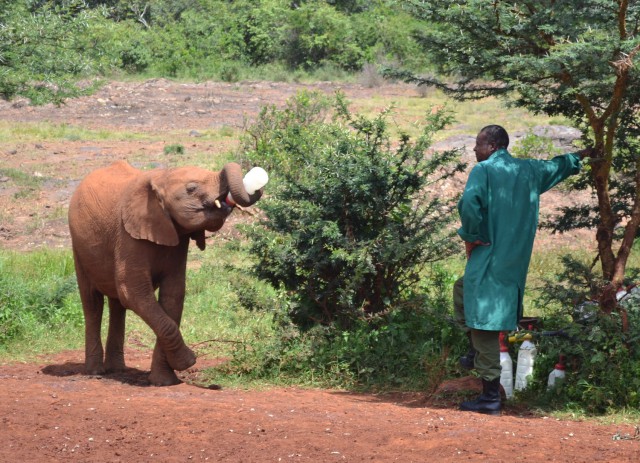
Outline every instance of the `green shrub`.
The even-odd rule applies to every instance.
[[[519,142],[514,145],[512,152],[515,157],[527,159],[549,159],[555,156],[562,154],[561,150],[554,146],[553,141],[550,137],[538,136],[536,135],[530,130]]]
[[[249,63],[257,65],[280,61],[283,56],[283,44],[286,39],[286,32],[285,25],[289,17],[291,3],[279,0],[268,0],[248,1],[234,1],[234,28],[242,39],[244,53]]]
[[[87,36],[94,26],[98,28],[105,20],[100,9],[93,10],[81,7],[78,1],[72,1],[65,7],[52,4],[46,4],[31,11],[21,2],[4,5],[0,23],[0,97],[10,99],[19,95],[30,99],[33,104],[41,104],[52,101],[59,104],[66,98],[93,92],[93,87],[84,88],[75,84],[79,79],[94,76],[104,70],[101,66],[102,62],[94,57],[101,54],[101,43],[87,43]]]
[[[125,45],[120,52],[121,67],[129,73],[143,73],[149,66],[153,60],[150,50],[147,45],[139,40],[132,40]]]
[[[627,298],[620,304],[620,310],[608,315],[598,309],[597,302],[589,302],[603,283],[592,271],[592,264],[581,263],[569,256],[563,256],[564,270],[553,279],[547,280],[539,298],[539,304],[552,308],[547,311],[543,320],[544,328],[549,331],[562,330],[563,336],[543,336],[538,339],[539,354],[536,360],[533,385],[523,394],[527,400],[543,405],[561,408],[579,408],[590,413],[601,413],[626,407],[637,408],[640,404],[640,291]],[[557,362],[560,354],[565,355],[567,362],[566,377],[559,388],[546,391],[547,376]],[[638,269],[628,269],[631,276],[638,278]]]
[[[330,131],[330,126],[321,124],[327,115],[332,102],[319,92],[312,92],[302,91],[294,98],[287,101],[284,108],[280,109],[275,105],[264,106],[261,110],[257,120],[246,128],[241,140],[245,158],[250,165],[258,165],[269,171],[274,171],[276,183],[279,176],[294,175],[300,165],[304,163],[306,157],[313,158],[320,155],[324,140],[331,136]]]
[[[450,116],[436,111],[430,115],[421,137],[414,142],[402,134],[396,146],[390,139],[386,120],[390,111],[384,111],[373,119],[351,114],[341,94],[336,97],[332,122],[323,122],[319,116],[324,107],[311,97],[303,94],[281,111],[273,109],[263,113],[257,124],[261,135],[269,134],[264,127],[273,127],[272,136],[255,137],[254,159],[270,160],[274,178],[281,176],[278,189],[272,186],[273,195],[261,202],[266,218],[248,233],[253,242],[251,250],[257,260],[256,273],[276,287],[284,287],[290,294],[292,302],[289,315],[297,325],[308,328],[314,325],[335,323],[345,329],[356,319],[384,312],[402,301],[408,288],[419,280],[420,271],[427,263],[445,259],[457,250],[452,228],[454,199],[428,193],[461,166],[455,163],[457,152],[426,154],[434,134],[450,121]]]
[[[184,154],[185,150],[183,145],[181,144],[169,144],[171,145],[166,145],[163,149],[163,151],[165,155],[172,154]]]
[[[239,287],[253,309],[265,310],[267,306],[274,315],[275,329],[273,336],[236,344],[231,360],[217,369],[218,374],[246,379],[261,379],[283,384],[291,383],[344,388],[434,390],[445,376],[455,369],[458,356],[465,348],[462,336],[451,321],[451,286],[456,277],[435,266],[403,304],[371,318],[358,320],[348,329],[342,329],[336,325],[316,326],[302,332],[288,317],[287,305],[290,301],[284,290],[263,308],[260,301],[264,299],[264,292],[257,291],[246,279],[239,281]],[[255,296],[259,297],[253,302],[249,301]]]
[[[173,78],[218,79],[230,82],[265,75],[259,67],[268,66],[286,69],[286,73],[279,72],[278,80],[300,80],[310,71],[312,79],[335,79],[360,70],[365,63],[387,64],[391,62],[399,63],[412,70],[428,64],[414,37],[422,24],[387,2],[305,2],[297,6],[286,0],[242,0],[231,2],[221,0],[132,2],[87,2],[80,0],[67,1],[5,2],[0,10],[0,97],[8,99],[18,96],[30,98],[34,104],[61,103],[64,99],[93,92],[101,82],[88,86],[84,82],[90,78],[117,75],[121,72]],[[397,34],[401,28],[407,34]]]
[[[365,54],[356,41],[350,22],[347,16],[322,2],[310,2],[302,5],[291,13],[287,36],[289,41],[285,44],[285,52],[284,59],[293,68],[301,66],[312,68],[325,63],[330,62],[349,70],[358,70],[364,63]]]

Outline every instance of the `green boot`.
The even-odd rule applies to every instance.
[[[483,390],[482,394],[475,400],[463,402],[460,406],[460,410],[465,411],[470,411],[492,415],[500,415],[501,413],[500,378],[498,377],[493,380],[489,381],[482,378]]]

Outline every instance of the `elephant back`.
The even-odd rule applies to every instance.
[[[110,166],[93,171],[83,179],[72,196],[69,205],[69,224],[72,242],[80,237],[86,240],[88,236],[96,235],[103,235],[109,230],[114,228],[119,220],[120,215],[118,211],[122,196],[133,179],[141,173],[123,160]]]

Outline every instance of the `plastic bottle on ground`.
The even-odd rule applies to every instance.
[[[537,350],[534,344],[528,340],[524,340],[521,345],[518,352],[515,383],[514,389],[518,391],[526,389],[529,377],[533,374],[534,363]]]
[[[550,373],[548,377],[548,383],[547,385],[548,389],[552,389],[563,381],[566,375],[565,368],[565,356],[560,353],[558,362]]]
[[[506,337],[504,332],[500,332],[499,338],[500,342],[500,361],[501,367],[500,384],[503,386],[507,400],[513,397],[513,361],[509,353],[509,349],[506,343]]]

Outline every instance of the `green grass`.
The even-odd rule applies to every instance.
[[[76,329],[81,332],[82,318],[76,289],[73,263],[70,251],[64,251],[44,249],[28,253],[11,252],[5,251],[0,252],[0,360],[28,358],[46,352],[55,352],[69,347],[69,342],[72,338],[67,335],[68,331]],[[72,341],[73,346],[78,345]]]
[[[30,174],[18,169],[12,168],[2,168],[0,171],[0,176],[5,176],[11,179],[17,186],[28,189],[39,189],[43,183],[47,179],[40,175],[36,175]]]
[[[373,114],[388,106],[392,105],[397,109],[394,113],[394,120],[399,128],[414,136],[419,133],[418,124],[424,121],[424,115],[434,107],[446,107],[454,113],[456,122],[448,129],[438,134],[437,141],[456,135],[469,135],[474,137],[480,129],[491,123],[500,124],[510,133],[527,130],[538,125],[570,125],[569,121],[563,118],[552,118],[542,115],[534,115],[521,108],[508,108],[503,100],[492,97],[477,101],[456,102],[452,100],[441,92],[435,90],[428,92],[426,96],[421,97],[417,88],[415,95],[387,97],[374,95],[368,98],[359,100],[351,100],[357,110],[367,114]]]
[[[54,188],[63,184],[61,180],[54,177],[56,173],[50,172],[51,164],[31,164],[28,168],[28,172],[23,170],[27,167],[21,167],[21,169],[11,168],[0,168],[0,177],[8,177],[10,181],[2,185],[14,186],[18,188],[12,194],[12,198],[17,201],[37,197],[41,190],[46,186]],[[55,211],[57,216],[66,216],[66,212]]]
[[[75,141],[90,140],[98,141],[111,140],[133,140],[146,137],[135,132],[103,130],[92,130],[77,126],[65,123],[59,124],[48,122],[23,122],[17,123],[9,121],[0,121],[0,143],[12,142],[10,143],[59,140]]]
[[[25,253],[0,250],[0,338],[0,362],[30,361],[70,349],[82,351],[83,347],[83,326],[82,311],[74,280],[73,262],[70,250],[43,250]],[[273,311],[269,311],[269,303],[277,304],[275,293],[265,286],[255,285],[264,301],[257,311],[247,308],[239,298],[237,290],[246,282],[252,283],[242,271],[247,265],[247,256],[237,247],[209,239],[207,250],[203,253],[193,248],[190,252],[187,279],[187,295],[182,325],[182,330],[185,340],[196,352],[200,358],[227,359],[231,357],[235,349],[253,349],[263,344],[270,345],[277,334],[272,325]],[[213,369],[202,378],[202,382],[219,384],[227,388],[247,388],[260,389],[275,385],[296,385],[306,387],[327,387],[332,378],[317,378],[303,371],[298,378],[290,374],[266,379],[239,374],[228,374],[223,370]],[[534,282],[560,271],[559,256],[565,252],[571,252],[579,258],[591,259],[587,250],[561,249],[539,250],[534,254],[529,275],[527,298],[534,298]],[[152,350],[155,340],[152,331],[134,313],[129,313],[127,319],[127,346]],[[597,418],[604,423],[632,423],[638,419],[638,410],[620,410]],[[546,409],[537,413],[561,419],[581,419],[594,416],[577,407],[557,412]],[[440,264],[447,274],[460,275],[464,268],[464,258],[460,256]],[[631,267],[640,265],[640,254],[636,245],[630,261]],[[108,309],[103,324],[104,339],[108,322]],[[18,327],[17,333],[7,333],[6,328]]]
[[[126,141],[139,140],[154,141],[170,139],[179,139],[186,144],[186,142],[193,139],[182,130],[171,131],[160,134],[122,130],[109,130],[105,129],[93,130],[65,123],[57,124],[49,122],[14,122],[3,120],[0,124],[0,143],[17,143],[51,141]],[[240,130],[227,126],[200,131],[199,140],[213,141],[227,139],[238,135]]]
[[[77,291],[71,251],[44,250],[25,253],[0,250],[0,320],[4,328],[0,332],[0,361],[21,360],[31,359],[38,355],[57,352],[67,349],[82,349],[84,340],[82,309]],[[228,357],[236,343],[248,342],[271,335],[271,314],[253,312],[242,307],[224,276],[222,267],[242,257],[214,244],[209,244],[209,249],[191,261],[198,264],[192,266],[187,275],[187,294],[182,324],[182,332],[187,344],[194,346],[200,355],[219,357]],[[127,338],[134,338],[138,344],[153,348],[155,340],[152,330],[136,315],[130,311],[127,316]],[[105,316],[103,322],[103,338],[108,324],[108,311],[105,307]]]

